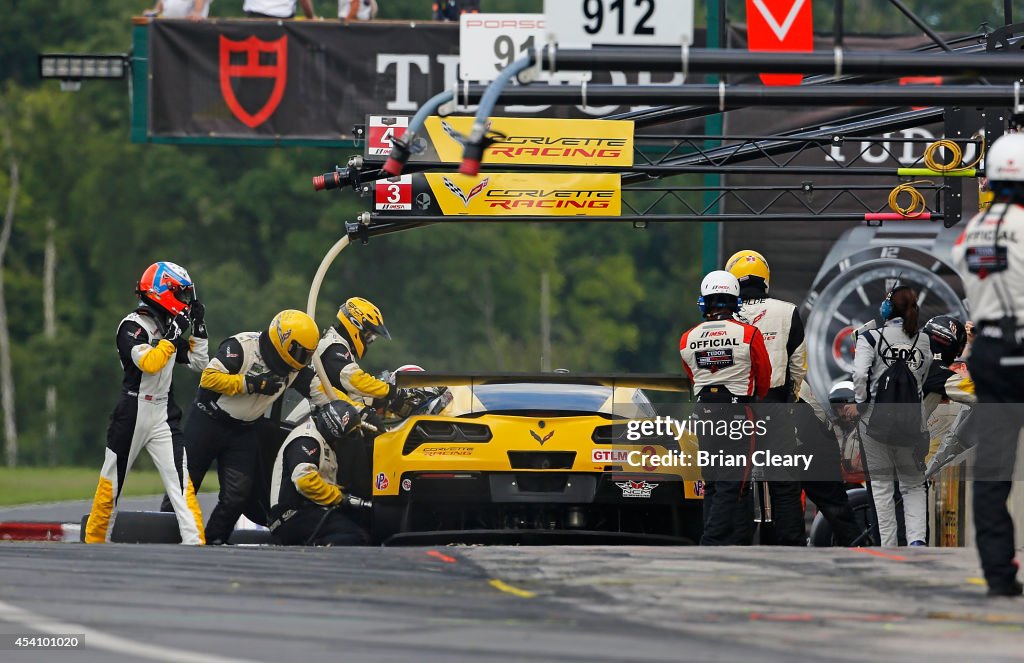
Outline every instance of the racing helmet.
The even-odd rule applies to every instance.
[[[379,309],[368,300],[358,297],[352,297],[345,301],[339,309],[337,316],[339,322],[345,330],[354,347],[352,349],[358,358],[363,358],[367,348],[376,338],[381,337],[390,340],[390,335],[384,324],[383,317]]]
[[[717,308],[726,308],[738,311],[742,304],[739,281],[732,273],[722,270],[716,270],[707,274],[701,283],[701,295],[698,299],[698,304],[702,313],[706,313]]]
[[[830,403],[835,405],[840,404],[850,404],[856,402],[855,393],[855,386],[853,382],[849,380],[837,382],[829,391],[828,398]]]
[[[311,418],[318,432],[329,442],[334,442],[340,439],[359,423],[359,413],[354,407],[344,401],[336,400],[315,408],[312,412]]]
[[[284,362],[294,370],[300,370],[309,364],[317,347],[319,340],[319,331],[313,319],[301,311],[290,309],[282,311],[275,316],[269,325],[268,334],[271,343],[277,353]]]
[[[173,317],[185,311],[193,300],[195,291],[194,285],[187,271],[173,262],[160,261],[152,264],[145,270],[136,287],[136,292],[144,303],[151,305]]]
[[[740,283],[745,283],[754,279],[760,279],[767,289],[770,279],[770,268],[765,258],[758,252],[751,250],[742,250],[735,253],[726,261],[725,270],[736,276]]]
[[[998,195],[1001,193],[1000,189],[1007,188],[1013,188],[1020,184],[1024,184],[1024,134],[1017,133],[1003,135],[993,142],[985,154],[985,171],[990,189]]]
[[[966,326],[960,321],[950,316],[942,315],[931,318],[925,325],[922,330],[929,335],[932,355],[940,355],[944,364],[951,363],[962,354],[967,342]]]
[[[388,375],[388,380],[391,384],[395,384],[397,380],[397,374],[401,372],[423,372],[426,370],[419,365],[411,364],[406,364],[397,368]]]

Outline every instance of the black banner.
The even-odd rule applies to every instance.
[[[353,126],[362,125],[369,114],[413,114],[420,104],[458,81],[459,35],[457,24],[441,23],[378,22],[346,24],[334,21],[270,21],[236,20],[195,23],[173,20],[156,20],[149,26],[149,59],[150,75],[148,136],[166,138],[253,139],[333,141],[353,139]],[[595,118],[636,108],[624,106],[582,107],[500,106],[498,114],[514,116]],[[594,75],[594,82],[679,84],[682,74],[616,73]],[[700,131],[702,119],[685,126],[686,131]],[[696,40],[703,43],[703,33]]]

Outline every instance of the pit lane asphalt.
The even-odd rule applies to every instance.
[[[1024,600],[984,598],[972,549],[828,549],[597,547],[479,547],[311,549],[9,543],[0,545],[0,633],[27,633],[40,621],[86,635],[87,649],[61,652],[0,652],[2,661],[288,661],[309,659],[347,661],[673,661],[1024,661]]]

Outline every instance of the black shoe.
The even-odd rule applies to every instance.
[[[993,597],[1014,597],[1024,595],[1024,586],[1019,580],[1015,580],[1008,584],[989,586],[986,596]]]
[[[218,546],[233,545],[227,540],[218,538],[207,542],[207,545],[214,546]]]

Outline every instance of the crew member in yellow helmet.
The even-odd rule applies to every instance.
[[[366,299],[352,296],[339,307],[336,323],[324,332],[317,350],[329,379],[334,387],[345,392],[354,400],[368,401],[376,408],[398,409],[405,398],[405,391],[364,371],[357,362],[365,356],[369,346],[378,338],[390,339],[390,334],[385,326],[383,317],[378,307]]]
[[[795,403],[806,372],[806,351],[803,325],[796,304],[768,297],[771,275],[769,266],[763,254],[747,249],[736,252],[726,262],[725,268],[739,280],[742,303],[737,318],[758,328],[762,333],[771,363],[771,378],[768,394],[757,401],[762,404],[758,418],[771,422],[764,437],[758,440],[758,448],[781,454],[795,453],[789,405],[777,405]],[[770,529],[762,526],[760,541],[781,545],[804,546],[806,542],[799,477],[781,472],[768,477],[773,509],[773,524]],[[741,534],[739,543],[748,544],[753,534],[753,503],[745,512],[751,517],[737,529]]]
[[[314,320],[302,311],[289,309],[277,314],[265,330],[235,334],[222,342],[215,356],[203,373],[184,432],[189,474],[197,492],[212,462],[217,460],[220,487],[219,500],[206,525],[207,544],[227,543],[236,522],[249,503],[258,469],[259,439],[258,427],[251,424],[263,416],[289,386],[319,406],[329,401],[310,364],[319,340],[319,331]]]

